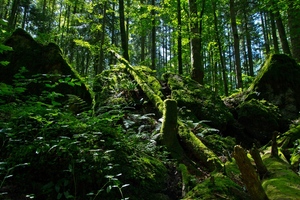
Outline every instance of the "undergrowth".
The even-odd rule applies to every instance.
[[[26,86],[22,86],[19,78],[17,84],[11,85],[1,83],[0,92],[0,145],[0,199],[123,199],[151,199],[154,194],[162,194],[167,186],[165,182],[167,178],[167,153],[162,149],[156,146],[154,139],[157,122],[146,115],[130,115],[117,107],[112,106],[105,112],[99,112],[95,117],[92,111],[86,111],[75,115],[62,104],[58,103],[47,91],[43,91],[40,96],[23,96]],[[141,120],[148,122],[143,125],[138,125]]]

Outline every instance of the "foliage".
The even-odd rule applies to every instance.
[[[1,194],[4,198],[12,195],[13,189],[19,199],[24,194],[31,198],[44,199],[126,199],[151,198],[152,193],[162,193],[167,175],[167,170],[165,166],[167,162],[166,157],[161,149],[156,147],[153,138],[145,139],[143,135],[147,135],[147,124],[139,125],[139,120],[149,120],[149,126],[155,127],[156,120],[151,119],[151,115],[139,116],[133,115],[130,119],[136,121],[132,124],[138,123],[133,127],[128,126],[125,133],[121,127],[123,123],[121,123],[125,113],[111,107],[109,112],[100,113],[96,116],[92,116],[90,111],[75,115],[56,104],[49,104],[41,100],[48,98],[46,90],[40,97],[27,97],[25,102],[21,92],[8,92],[5,88],[15,88],[14,86],[4,85],[0,95],[6,99],[10,99],[14,95],[14,101],[5,101],[0,107],[2,112],[0,116],[1,150],[0,184],[7,189]],[[129,124],[129,120],[124,120],[124,125]],[[136,128],[141,131],[135,133]],[[156,158],[152,155],[161,155]],[[136,190],[137,185],[141,190]],[[14,185],[14,190],[11,185]]]

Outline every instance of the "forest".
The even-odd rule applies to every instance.
[[[87,0],[0,0],[0,200],[46,199],[109,200],[121,199],[146,200],[209,199],[264,200],[299,199],[300,191],[300,78],[300,0],[175,0]]]

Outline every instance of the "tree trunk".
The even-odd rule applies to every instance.
[[[105,37],[106,21],[107,2],[108,1],[105,1],[103,7],[102,12],[103,10],[102,26],[101,36],[100,45],[100,53],[99,58],[98,73],[101,73],[104,69],[104,50],[103,46],[104,48]]]
[[[271,27],[272,31],[272,39],[274,47],[274,53],[278,54],[279,52],[279,47],[277,35],[276,30],[276,26],[274,16],[275,15],[271,12],[269,12],[270,14]]]
[[[263,34],[265,42],[265,47],[267,56],[270,52],[270,43],[268,34],[268,30],[266,20],[264,16],[265,12],[260,12],[261,19],[262,29]]]
[[[300,16],[300,11],[299,6],[294,5],[294,1],[290,0],[289,0],[288,15],[288,24],[290,32],[290,37],[292,54],[293,58],[298,62],[300,62],[300,22],[299,24]]]
[[[218,21],[216,13],[216,1],[214,0],[212,3],[213,8],[215,32],[216,32],[216,38],[219,52],[221,67],[222,71],[222,75],[224,88],[224,92],[225,96],[228,96],[228,87],[227,76],[226,69],[225,60],[223,56],[223,52],[222,45],[220,37],[220,35],[218,27]]]
[[[156,25],[155,14],[155,10],[153,9],[151,10],[152,22],[151,39],[151,45],[152,43],[151,48],[151,69],[154,70],[156,69]],[[155,0],[151,0],[153,1],[151,2],[153,7],[155,6]]]
[[[181,31],[182,31],[181,25],[182,27],[181,18],[181,1],[179,0],[177,0],[177,13],[178,29],[177,47],[178,63],[178,70],[179,74],[183,74],[182,59],[182,35]]]
[[[288,54],[286,55],[291,55],[291,54],[287,39],[285,28],[283,24],[282,19],[280,14],[279,9],[276,3],[276,2],[273,1],[275,0],[271,1],[273,9],[273,11],[277,27],[277,28],[279,35],[280,40],[282,47],[283,53]]]
[[[202,59],[201,52],[201,33],[202,31],[200,27],[199,29],[199,19],[202,20],[201,18],[201,14],[200,13],[200,18],[198,17],[197,10],[197,1],[195,0],[189,0],[190,23],[190,30],[192,35],[190,40],[191,54],[191,59],[192,73],[191,75],[192,79],[193,79],[201,84],[203,84],[204,74],[204,67],[203,67],[201,59]],[[202,3],[202,9],[201,13],[203,14],[204,10],[205,0],[203,0]]]
[[[125,27],[125,17],[124,4],[124,0],[119,0],[119,12],[120,18],[119,16],[120,22],[120,28],[121,40],[121,44],[123,52],[122,54],[124,58],[124,60],[125,58],[128,62],[129,60],[128,43],[126,30]]]
[[[283,53],[288,54],[286,55],[291,55],[291,54],[288,43],[286,34],[284,25],[283,24],[280,14],[277,10],[275,13],[276,23],[280,39],[282,47]]]
[[[253,77],[254,75],[253,60],[252,47],[251,40],[251,36],[250,31],[248,27],[248,20],[247,9],[244,9],[245,30],[246,38],[247,53],[249,68],[249,75]],[[248,8],[248,3],[249,2],[245,1],[245,4]]]
[[[13,2],[10,15],[8,21],[8,25],[9,29],[13,30],[15,27],[16,16],[17,10],[19,6],[20,2],[20,0],[13,0]]]
[[[236,76],[237,84],[237,88],[243,88],[242,76],[241,67],[240,52],[239,37],[237,28],[236,17],[235,9],[234,4],[235,3],[234,0],[230,0],[230,8],[231,26],[233,34],[234,44],[235,65]]]

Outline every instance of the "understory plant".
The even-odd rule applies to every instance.
[[[0,194],[0,199],[22,199],[26,198],[37,199],[138,199],[151,199],[152,194],[163,193],[166,186],[165,182],[167,174],[163,153],[159,148],[150,148],[146,151],[140,151],[142,144],[151,143],[151,139],[144,141],[139,137],[146,128],[135,134],[131,132],[129,138],[124,127],[123,119],[126,112],[112,106],[108,111],[98,113],[96,117],[91,110],[75,114],[53,98],[47,90],[43,91],[40,96],[35,95],[25,96],[23,92],[26,91],[26,85],[6,85],[1,86],[0,119],[0,183],[1,187]],[[14,89],[19,88],[13,92],[7,92],[6,87]],[[152,156],[162,154],[158,159]]]

